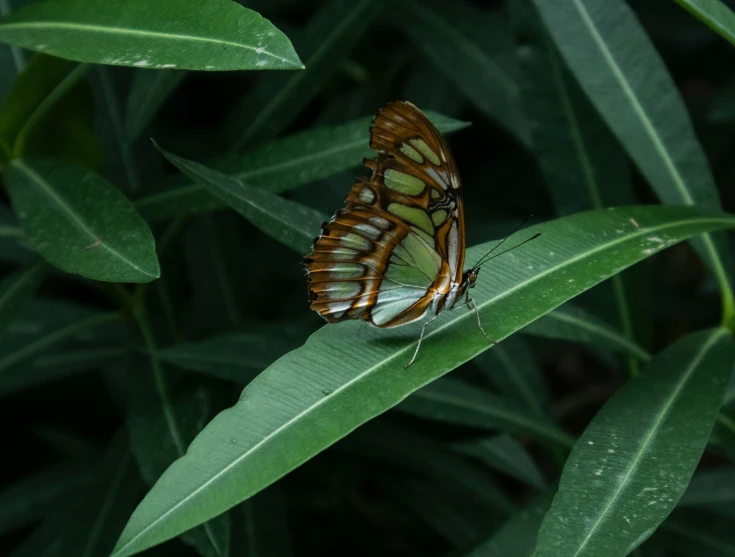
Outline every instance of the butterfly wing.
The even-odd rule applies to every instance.
[[[345,206],[324,227],[307,262],[311,307],[331,322],[347,319],[364,319],[379,327],[393,327],[419,319],[425,314],[438,292],[445,292],[451,283],[460,280],[464,256],[464,235],[459,180],[451,154],[439,131],[414,105],[404,102],[393,102],[379,111],[373,122],[370,146],[379,152],[377,159],[363,161],[373,172],[372,178],[359,180],[353,185]]]

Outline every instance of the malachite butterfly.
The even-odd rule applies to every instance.
[[[311,253],[306,260],[310,306],[330,323],[359,318],[379,328],[395,327],[427,318],[409,367],[416,358],[426,326],[443,310],[467,306],[475,309],[480,330],[491,343],[481,326],[478,310],[468,292],[478,278],[479,264],[464,272],[465,238],[462,189],[456,165],[449,149],[440,132],[420,110],[409,102],[394,101],[380,110],[371,124],[370,147],[378,152],[377,158],[362,161],[372,172],[370,179],[357,179],[346,199],[346,206],[324,225]]]

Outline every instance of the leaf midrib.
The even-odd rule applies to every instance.
[[[113,557],[121,553],[128,547],[184,504],[263,446],[269,441],[314,410],[327,402],[335,399],[338,393],[350,387],[372,373],[376,369],[412,350],[415,343],[413,342],[403,348],[399,349],[390,356],[372,366],[332,392],[331,396],[320,398],[317,402],[305,409],[265,436],[248,450],[168,509],[139,532],[117,551],[113,555]],[[682,221],[675,221],[656,226],[638,229],[629,235],[617,238],[569,259],[564,262],[549,268],[503,292],[481,304],[477,304],[478,311],[487,306],[505,298],[510,294],[533,283],[549,274],[578,261],[592,256],[616,245],[630,241],[642,236],[691,223],[693,219]],[[425,338],[431,337],[462,320],[474,318],[471,314],[465,314],[447,322],[426,334]],[[735,224],[734,219],[718,218],[700,218],[695,221],[701,224],[706,222],[731,225]]]

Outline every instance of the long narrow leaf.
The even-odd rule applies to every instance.
[[[630,8],[621,0],[533,0],[567,64],[596,108],[663,202],[671,204],[697,205],[717,211],[721,206],[714,180],[684,104],[663,62]],[[722,294],[723,304],[723,322],[735,324],[735,299],[732,292],[730,263],[724,235],[707,235],[693,244],[712,271]]]
[[[650,354],[641,346],[627,338],[621,333],[593,315],[579,307],[569,303],[556,309],[523,329],[522,333],[545,338],[558,339],[588,344],[592,346],[605,347],[638,358],[643,361],[650,359]]]
[[[369,147],[369,127],[372,117],[363,117],[335,127],[317,127],[271,142],[243,155],[233,155],[209,164],[212,168],[246,184],[275,193],[287,191],[308,183],[323,179],[359,165],[365,157],[375,155]],[[136,202],[136,207],[146,219],[167,218],[178,215],[199,213],[223,207],[223,203],[208,193],[199,185],[195,183],[177,187],[141,199]],[[427,115],[443,134],[464,129],[469,123],[453,119],[427,110]]]
[[[503,399],[492,393],[481,390],[451,379],[441,379],[428,385],[405,400],[398,408],[403,411],[439,421],[525,435],[552,444],[571,447],[574,441],[573,437],[562,430],[551,420],[530,411],[525,407]]]
[[[257,13],[229,0],[210,0],[202,3],[183,0],[167,0],[155,3],[141,2],[110,3],[103,0],[56,0],[27,6],[0,20],[0,41],[82,62],[140,67],[209,70],[280,69],[299,69],[303,67],[288,38]]]
[[[735,13],[723,2],[719,0],[676,0],[679,4],[719,34],[726,40],[735,45]]]
[[[185,455],[167,470],[134,513],[115,548],[114,557],[128,556],[164,541],[227,510],[267,486],[370,419],[404,400],[408,395],[490,347],[478,330],[475,315],[462,311],[442,314],[427,332],[420,355],[408,373],[404,368],[416,346],[420,325],[403,327],[398,330],[378,330],[353,321],[321,328],[302,347],[279,359],[248,385],[236,406],[219,414],[192,443]],[[499,341],[612,274],[672,244],[704,231],[735,225],[735,217],[719,213],[705,213],[693,208],[645,206],[579,214],[532,227],[528,233],[541,232],[541,237],[484,271],[472,293],[488,334]],[[468,249],[469,261],[486,252],[490,243]],[[622,235],[607,232],[621,228]]]
[[[564,555],[624,557],[651,534],[673,509],[685,490],[706,445],[719,410],[735,357],[735,342],[726,329],[714,329],[689,335],[654,358],[644,369],[639,378],[630,382],[610,399],[577,442],[565,466],[557,495],[539,533],[537,552],[539,557]]]
[[[264,232],[287,246],[304,255],[308,253],[312,247],[314,234],[328,217],[313,209],[241,183],[219,172],[161,150],[164,156],[190,179],[195,180],[210,193],[231,207]]]
[[[400,23],[429,60],[448,78],[457,84],[461,91],[485,114],[497,121],[523,145],[530,146],[530,133],[520,100],[520,95],[515,68],[507,68],[513,61],[508,62],[507,56],[511,47],[510,32],[504,19],[479,10],[464,2],[455,2],[451,4],[420,2],[409,0],[401,4],[403,16]]]

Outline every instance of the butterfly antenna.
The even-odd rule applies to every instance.
[[[479,264],[484,264],[491,260],[517,248],[539,237],[542,233],[536,233],[535,235],[525,240],[518,244],[482,261],[483,262]]]
[[[471,268],[477,269],[489,259],[486,260],[484,259],[490,255],[533,217],[532,213],[519,223],[513,231],[512,231],[489,251],[489,252],[482,256],[478,262]]]

